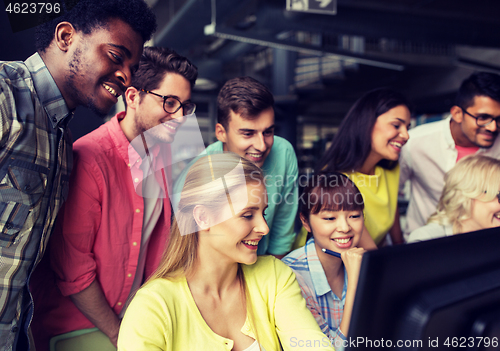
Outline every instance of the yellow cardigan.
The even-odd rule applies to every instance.
[[[172,351],[201,350],[207,351],[232,350],[234,341],[218,335],[212,331],[203,318],[194,301],[185,277],[176,280],[158,279],[152,281],[139,290],[128,308],[121,325],[118,341],[118,350],[123,351],[159,350]],[[288,266],[271,256],[261,256],[253,266],[242,265],[244,277],[248,290],[258,332],[258,341],[266,351],[293,350],[334,350],[329,340],[321,331],[314,318],[307,308],[294,274]],[[257,339],[248,315],[241,330],[244,334]]]
[[[374,175],[368,175],[358,172],[345,173],[357,186],[363,197],[365,207],[364,212],[364,219],[365,225],[376,244],[379,244],[391,228],[394,222],[398,196],[399,180],[399,176],[400,170],[398,164],[394,169],[390,170],[385,169],[379,166],[376,166]]]

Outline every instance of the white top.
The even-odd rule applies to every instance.
[[[254,342],[254,343],[244,350],[242,351],[265,351],[265,350],[261,345],[259,349],[259,345],[256,339]]]
[[[453,235],[453,230],[452,225],[448,225],[444,226],[436,223],[430,223],[426,225],[417,229],[410,234],[408,239],[408,243],[429,240]]]
[[[411,195],[407,212],[407,224],[404,230],[406,236],[418,228],[425,225],[428,219],[435,211],[444,186],[444,176],[456,163],[458,155],[450,128],[451,116],[443,120],[419,126],[409,131],[410,138],[402,149],[399,161],[400,167],[400,190],[408,179],[411,183]],[[480,148],[477,152],[495,158],[500,158],[500,138],[497,138],[491,148],[487,149]]]

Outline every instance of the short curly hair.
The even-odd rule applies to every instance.
[[[156,18],[153,12],[143,0],[66,0],[61,3],[63,15],[56,17],[49,15],[44,16],[39,19],[41,24],[36,27],[35,34],[35,43],[37,51],[43,53],[53,40],[56,26],[61,22],[66,21],[72,24],[77,31],[81,31],[85,34],[91,34],[95,29],[104,27],[110,19],[119,19],[130,25],[131,28],[141,36],[144,42],[149,40],[157,28]]]
[[[217,115],[218,122],[227,130],[228,130],[231,113],[240,114],[243,119],[253,120],[261,113],[268,108],[273,107],[274,103],[274,99],[272,94],[268,88],[258,81],[250,77],[237,77],[227,81],[221,89],[217,98],[217,104],[218,108]]]
[[[500,75],[488,72],[476,72],[462,82],[462,83],[457,94],[455,104],[460,107],[465,108],[471,107],[474,103],[474,96],[486,96],[500,103]]]
[[[175,73],[180,75],[189,81],[191,88],[193,88],[197,79],[198,71],[196,66],[190,62],[187,58],[180,55],[171,49],[162,47],[145,47],[137,70],[134,74],[131,85],[137,89],[153,90],[158,88],[163,80],[166,73]],[[146,93],[141,92],[141,95]]]

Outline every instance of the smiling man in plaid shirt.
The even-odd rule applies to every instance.
[[[69,175],[72,165],[72,155],[71,142],[67,126],[77,105],[85,105],[101,115],[106,114],[116,102],[118,97],[130,83],[132,73],[139,61],[144,41],[149,39],[156,26],[154,16],[143,0],[113,1],[81,0],[70,11],[37,28],[37,52],[24,62],[0,62],[0,308],[0,350],[29,350],[26,337],[33,313],[32,298],[28,288],[30,276],[43,254],[58,211],[67,196]]]

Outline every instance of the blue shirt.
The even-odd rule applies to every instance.
[[[307,242],[305,246],[295,250],[281,260],[295,272],[295,274],[300,286],[308,308],[312,312],[322,331],[331,338],[332,343],[337,350],[346,338],[339,329],[340,323],[342,319],[345,302],[345,298],[347,291],[347,273],[344,266],[344,284],[341,298],[337,297],[332,291],[321,263],[317,255],[314,238],[310,238]]]
[[[298,170],[297,159],[292,146],[287,140],[278,136],[274,136],[274,143],[262,167],[265,178],[264,180],[268,197],[268,206],[265,217],[270,230],[269,233],[260,240],[257,253],[260,255],[267,254],[282,255],[289,252],[295,239],[294,225],[298,206],[298,189],[297,184]],[[178,195],[182,190],[189,167],[196,161],[192,161],[181,173],[175,183],[174,188],[174,193]],[[207,147],[200,157],[207,154],[215,154],[223,152],[223,142],[217,141]],[[174,203],[174,207],[177,205],[178,199]]]
[[[66,127],[73,114],[68,108],[55,82],[40,56],[36,53],[24,62],[0,62],[0,256],[0,350],[15,350],[20,328],[27,330],[33,314],[31,294],[28,289],[30,275],[43,255],[59,209],[64,201],[68,191],[69,174],[72,166],[71,142],[69,132]]]

